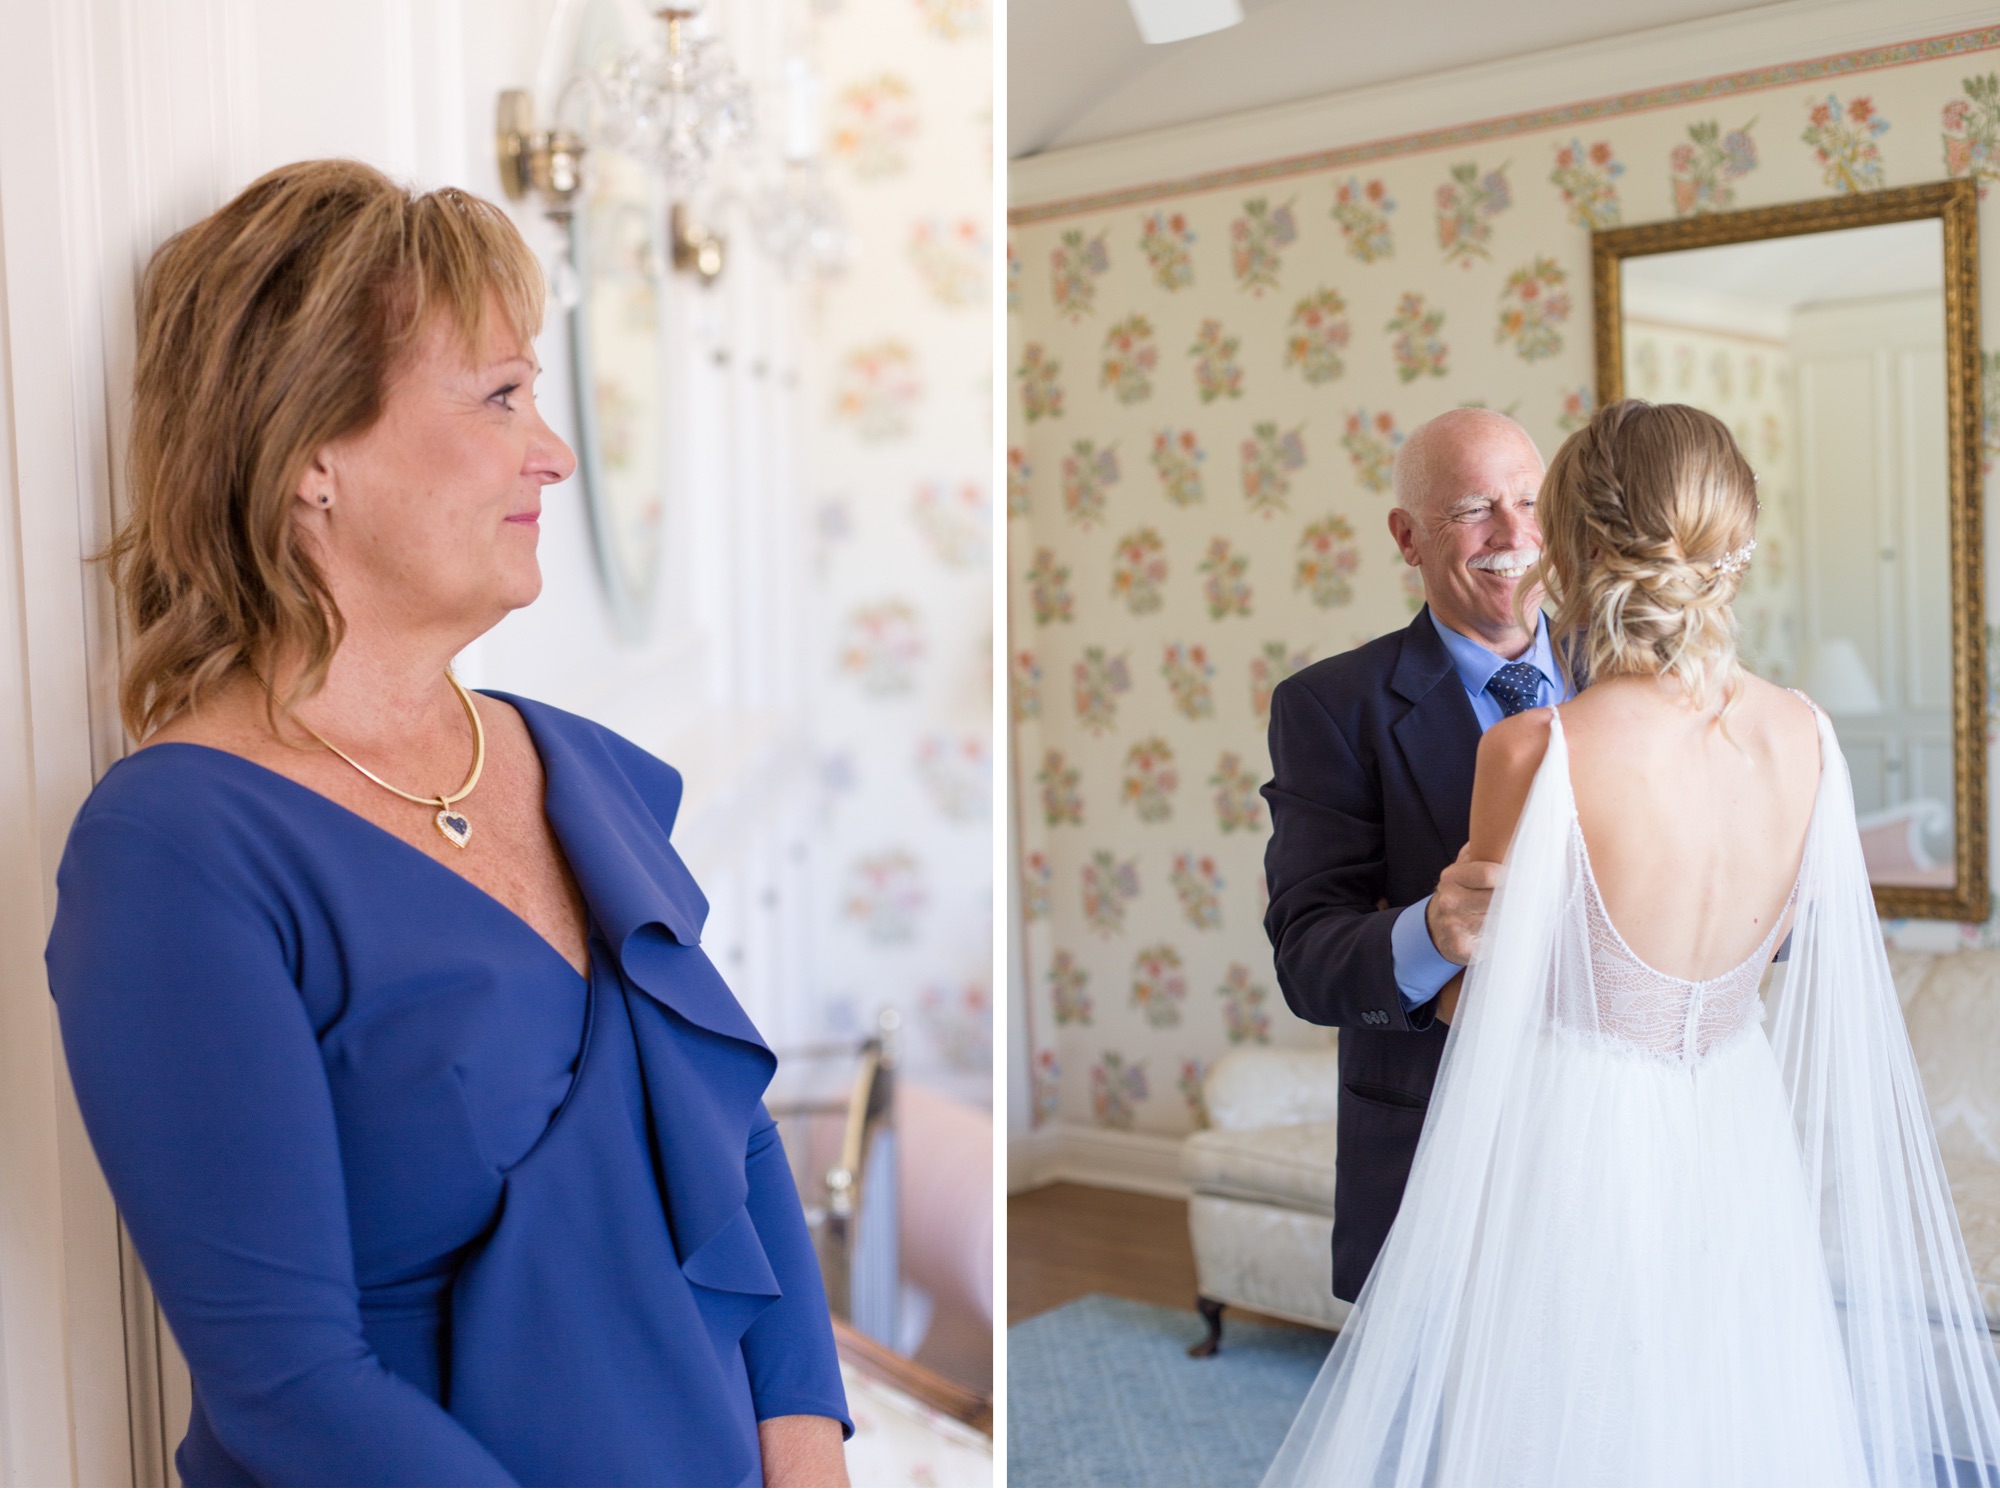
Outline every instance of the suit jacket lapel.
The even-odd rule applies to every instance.
[[[1481,730],[1470,703],[1426,606],[1405,632],[1402,649],[1390,680],[1390,689],[1412,705],[1390,730],[1445,847],[1453,853],[1468,840],[1470,802]]]

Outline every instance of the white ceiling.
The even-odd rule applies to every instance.
[[[1700,288],[1788,311],[1812,304],[1928,291],[1942,293],[1944,282],[1942,225],[1936,218],[1765,240],[1628,259],[1623,266],[1626,291],[1670,287]]]
[[[1522,3],[1470,0],[1242,0],[1246,21],[1226,31],[1163,46],[1144,45],[1125,0],[1008,0],[1008,150],[1014,158],[1624,34],[1684,21],[1763,8],[1724,0],[1527,0]]]
[[[1943,240],[1940,221],[1929,219],[1629,258],[1622,265],[1623,306],[1626,316],[1635,320],[1731,331],[1785,343],[1793,336],[1793,314],[1808,307],[1844,302],[1921,296],[1923,307],[1906,314],[1942,316]]]

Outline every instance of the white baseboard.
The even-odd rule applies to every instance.
[[[1010,1195],[1049,1182],[1046,1177],[1055,1155],[1059,1139],[1058,1131],[1052,1126],[1025,1133],[1009,1133],[1007,1141],[1007,1188]]]
[[[1180,1169],[1180,1138],[1059,1123],[1020,1137],[1010,1137],[1008,1145],[1008,1182],[1009,1194],[1059,1181],[1186,1199],[1189,1193]]]

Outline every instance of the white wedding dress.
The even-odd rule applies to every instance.
[[[1795,889],[1791,956],[1774,972],[1769,1036],[1759,989],[1777,930],[1735,970],[1698,984],[1662,974],[1633,955],[1604,910],[1578,823],[1559,717],[1524,809],[1444,1058],[1402,1207],[1369,1280],[1265,1480],[1270,1485],[1470,1484],[1563,1485],[1995,1484],[2000,1474],[2000,1374],[1960,1235],[1889,970],[1860,851],[1848,776],[1830,725],[1820,716],[1822,774]]]

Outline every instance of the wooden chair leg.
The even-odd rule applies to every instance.
[[[1195,1358],[1206,1358],[1215,1355],[1219,1350],[1221,1339],[1223,1310],[1225,1306],[1220,1302],[1198,1295],[1196,1301],[1196,1307],[1207,1327],[1207,1337],[1188,1348],[1188,1355]]]

